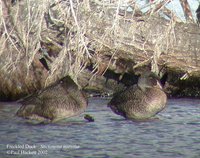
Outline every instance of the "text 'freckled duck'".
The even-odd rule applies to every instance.
[[[18,110],[16,115],[23,118],[36,120],[43,121],[45,120],[56,121],[61,119],[70,117],[78,115],[85,111],[85,110],[87,106],[87,100],[83,93],[78,89],[78,87],[74,81],[68,76],[67,76],[51,86],[48,87],[40,92],[37,93],[29,97],[22,101],[21,100],[22,105],[20,109]]]
[[[165,93],[162,89],[162,87],[157,76],[151,72],[149,72],[142,75],[141,76],[138,81],[137,85],[134,85],[128,88],[123,91],[116,94],[114,96],[108,104],[108,107],[110,107],[114,113],[115,113],[124,117],[128,119],[139,120],[143,120],[148,119],[154,116],[165,108],[167,100],[167,97]]]

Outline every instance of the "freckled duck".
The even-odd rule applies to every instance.
[[[58,82],[33,95],[21,101],[22,105],[20,109],[17,111],[16,115],[27,119],[32,119],[42,121],[46,120],[55,121],[65,118],[66,118],[78,115],[85,111],[85,110],[87,106],[87,99],[83,93],[83,92],[78,89],[78,87],[74,81],[68,76],[66,76]]]
[[[113,112],[124,117],[128,119],[139,120],[143,120],[148,119],[154,116],[165,108],[167,99],[167,97],[165,93],[162,89],[162,87],[159,81],[159,79],[155,74],[151,72],[147,72],[140,76],[140,77],[137,84],[129,87],[123,91],[120,92],[114,95],[114,96],[108,104],[108,108],[109,106]]]

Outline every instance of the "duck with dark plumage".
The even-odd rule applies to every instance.
[[[150,118],[154,116],[161,111],[166,107],[167,97],[164,91],[163,90],[158,78],[154,73],[150,72],[146,73],[144,73],[139,79],[137,84],[130,87],[129,87],[123,91],[116,94],[114,96],[108,104],[108,108],[109,106],[113,112],[126,118],[126,119],[141,120],[145,120]]]
[[[87,106],[87,99],[83,93],[78,87],[74,81],[68,76],[65,77],[58,82],[35,94],[21,101],[22,105],[20,109],[17,111],[16,115],[23,118],[36,120],[41,121],[49,120],[52,122],[54,122],[61,119],[68,118],[74,116],[79,115],[83,112],[84,112]]]

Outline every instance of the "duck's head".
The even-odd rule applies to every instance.
[[[70,91],[70,90],[73,91],[78,91],[79,90],[78,86],[70,76],[67,76],[63,78],[60,80],[60,83],[62,86],[63,87]]]
[[[154,87],[162,89],[162,87],[160,83],[160,78],[155,73],[151,72],[145,72],[145,73],[141,75],[138,81],[138,85],[144,92],[146,89],[147,88],[152,88]]]

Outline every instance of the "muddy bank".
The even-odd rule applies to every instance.
[[[9,73],[6,71],[1,71],[0,80],[0,101],[11,101],[19,99],[26,96],[26,95],[31,94],[54,82],[53,81],[47,84],[48,76],[47,78],[49,72],[38,62],[30,71],[28,75],[27,75],[25,67],[19,67],[14,71]],[[120,73],[116,73],[115,71],[109,69],[103,74],[93,74],[92,69],[87,67],[79,74],[76,81],[81,89],[82,89],[90,96],[101,96],[103,97],[110,96],[114,93],[134,84],[136,84],[139,76],[139,71],[137,74],[125,72]],[[167,79],[164,87],[165,91],[169,97],[181,97],[200,98],[200,77],[196,76],[188,76],[184,73],[180,71],[174,71],[170,70],[165,72],[167,75]]]

